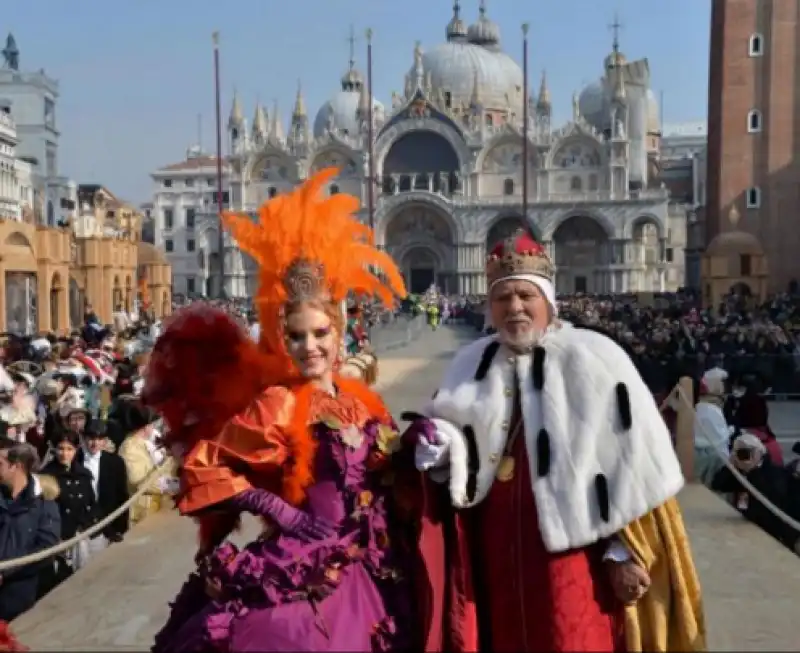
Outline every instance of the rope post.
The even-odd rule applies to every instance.
[[[687,484],[695,482],[694,471],[694,408],[685,401],[678,401],[675,435],[675,448],[684,478]],[[687,376],[680,379],[676,388],[673,393],[678,392],[688,398],[694,397],[693,379]]]

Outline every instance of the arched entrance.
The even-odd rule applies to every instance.
[[[84,292],[74,277],[70,276],[69,283],[69,301],[70,323],[71,328],[77,328],[82,324],[85,305],[85,301]]]
[[[730,294],[743,299],[749,298],[753,296],[754,294],[752,290],[748,284],[744,282],[737,282],[731,286],[730,290]]]
[[[428,204],[416,204],[402,210],[390,219],[386,229],[384,241],[388,252],[401,267],[409,292],[415,293],[426,291],[432,283],[445,293],[456,291],[456,280],[454,272],[449,265],[453,257],[454,234],[450,224],[446,218]]]
[[[486,241],[486,250],[488,254],[497,244],[520,231],[530,231],[525,221],[520,217],[503,217],[492,225],[487,234]]]
[[[593,218],[586,216],[574,216],[564,221],[553,234],[554,256],[557,270],[556,287],[559,293],[597,293],[608,292],[607,271],[608,235],[600,224]]]
[[[390,148],[383,162],[383,193],[390,194],[415,190],[424,190],[448,195],[458,189],[459,182],[457,172],[460,168],[458,154],[444,136],[431,131],[422,130],[407,133],[400,137]]]
[[[50,322],[50,330],[55,331],[62,328],[60,310],[59,311],[61,293],[64,291],[62,280],[60,274],[54,272],[51,282],[49,302]]]
[[[436,285],[438,262],[435,255],[430,249],[423,247],[415,247],[407,251],[400,262],[400,266],[405,278],[409,292],[415,294],[421,294],[428,290],[432,285]]]

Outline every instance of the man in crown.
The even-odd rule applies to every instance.
[[[488,311],[497,333],[465,346],[453,360],[430,404],[415,418],[408,432],[416,439],[416,467],[424,472],[423,493],[422,552],[430,595],[422,604],[427,650],[496,651],[695,651],[705,647],[700,589],[675,496],[684,484],[669,434],[651,394],[623,349],[604,335],[559,321],[553,281],[555,269],[542,247],[526,233],[518,233],[493,248],[487,261]]]

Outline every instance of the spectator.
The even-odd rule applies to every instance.
[[[54,502],[43,497],[40,485],[32,473],[38,461],[35,449],[27,443],[19,443],[3,437],[0,441],[0,537],[0,560],[14,559],[39,552],[55,546],[59,541],[61,525],[58,507]],[[52,558],[0,572],[0,620],[10,621],[32,607],[36,600],[40,573],[52,563]]]

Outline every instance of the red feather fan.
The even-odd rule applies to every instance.
[[[181,310],[168,321],[154,348],[148,366],[143,397],[145,402],[161,414],[168,428],[165,438],[167,447],[178,443],[188,453],[199,440],[211,440],[220,432],[225,423],[250,405],[268,385],[266,358],[242,327],[223,311],[204,303],[197,303]],[[239,526],[239,516],[234,514],[214,513],[199,517],[200,556],[210,552]]]
[[[222,310],[204,303],[195,303],[179,311],[166,323],[152,353],[148,366],[143,397],[145,402],[160,413],[168,426],[167,445],[179,443],[188,451],[200,440],[215,437],[227,421],[247,407],[268,385],[266,358],[243,328]]]

